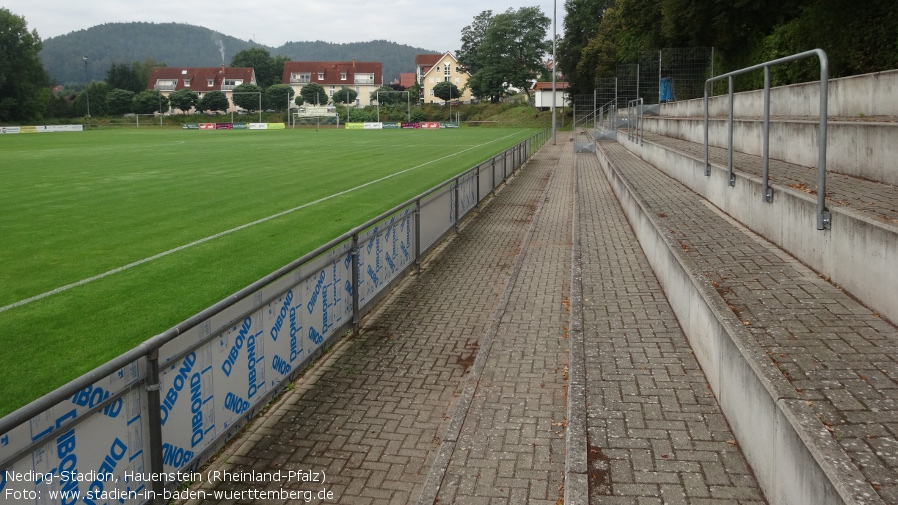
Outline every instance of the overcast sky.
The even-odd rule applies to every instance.
[[[322,41],[336,43],[361,42],[380,39],[436,51],[457,51],[460,47],[460,32],[482,11],[491,9],[495,15],[512,8],[539,6],[547,17],[553,18],[554,0],[455,0],[444,2],[432,0],[398,0],[386,2],[372,2],[368,0],[307,0],[303,1],[269,0],[192,0],[185,2],[162,2],[146,0],[87,0],[82,2],[53,0],[4,0],[0,6],[25,19],[29,30],[36,30],[42,40],[106,23],[123,22],[183,23],[200,26],[243,40],[253,40],[266,46],[277,47],[291,41]],[[562,34],[564,0],[557,0],[557,33]],[[552,28],[550,24],[547,38],[551,38]]]

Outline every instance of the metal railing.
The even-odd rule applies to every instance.
[[[598,126],[604,128],[611,130],[616,130],[617,100],[618,99],[613,99],[603,104],[599,109],[599,117]],[[608,123],[606,127],[606,122]]]
[[[140,345],[0,419],[0,472],[39,473],[43,477],[27,483],[41,496],[54,489],[103,491],[113,474],[117,488],[133,491],[122,503],[159,502],[177,482],[170,477],[142,481],[127,478],[128,472],[154,476],[184,475],[199,468],[334,340],[351,331],[358,331],[363,314],[412,268],[417,269],[422,255],[457,228],[461,219],[494,191],[552,136],[547,129],[334,239]],[[56,474],[76,467],[79,474],[99,476],[92,482],[62,483]],[[22,483],[0,479],[0,491]]]
[[[817,210],[817,230],[829,229],[831,224],[831,215],[825,205],[828,95],[828,60],[824,51],[819,48],[793,55],[773,60],[718,76],[706,80],[704,92],[704,149],[705,175],[710,177],[711,169],[709,158],[709,87],[712,82],[724,79],[728,79],[728,112],[727,129],[728,169],[728,185],[735,186],[735,178],[733,167],[734,84],[735,76],[759,70],[764,70],[762,149],[762,158],[763,200],[768,203],[772,202],[773,192],[769,184],[769,134],[770,112],[770,67],[816,56],[820,61],[818,151]]]
[[[642,145],[644,138],[644,116],[643,118],[644,101],[642,97],[628,102],[627,109],[628,125],[627,136],[628,140]]]

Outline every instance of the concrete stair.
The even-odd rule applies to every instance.
[[[898,115],[898,108],[880,95],[898,89],[898,71],[830,81],[830,111],[844,119],[830,122],[828,155],[831,170],[827,179],[827,205],[832,214],[831,230],[816,229],[816,121],[810,108],[819,102],[808,85],[774,89],[771,112],[778,117],[771,133],[771,161],[772,204],[762,199],[760,145],[755,93],[737,95],[737,114],[744,116],[735,132],[736,184],[728,185],[724,127],[715,118],[710,152],[712,174],[705,176],[702,122],[703,109],[695,103],[662,104],[659,117],[646,117],[644,142],[631,142],[624,131],[617,134],[617,141],[598,141],[597,156],[635,232],[770,503],[898,503],[898,327],[898,186],[898,152],[898,128],[888,118]],[[714,111],[719,116],[720,100],[715,98]],[[844,111],[857,109],[850,121]]]

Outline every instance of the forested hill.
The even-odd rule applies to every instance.
[[[254,47],[261,47],[269,51],[272,56],[284,55],[295,61],[379,61],[383,64],[384,80],[388,83],[397,78],[401,72],[414,72],[415,55],[439,52],[399,44],[383,40],[341,44],[318,41],[310,42],[289,42],[278,49],[235,38],[202,27],[176,23],[136,23],[109,23],[44,40],[40,55],[51,78],[62,84],[71,83],[82,83],[88,80],[102,80],[113,63],[143,62],[149,59],[170,66],[210,66],[229,65],[234,55],[242,50]],[[84,55],[88,58],[85,67]]]

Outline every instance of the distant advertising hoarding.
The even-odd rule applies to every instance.
[[[0,127],[0,134],[36,133],[69,132],[78,132],[83,131],[83,125],[58,125],[36,126],[8,126]]]
[[[348,130],[353,130],[364,129],[364,123],[346,123],[345,125],[345,129]]]
[[[440,123],[438,122],[422,122],[420,127],[424,129],[436,129],[440,128]]]
[[[249,123],[248,127],[249,127],[250,130],[263,130],[267,129],[267,123]]]
[[[285,123],[267,123],[267,129],[270,130],[281,130],[286,129],[286,127]]]
[[[378,122],[365,122],[367,123],[363,123],[363,128],[366,129],[383,129],[383,124]]]
[[[215,129],[220,130],[232,130],[233,128],[233,124],[231,123],[216,123],[215,125]]]
[[[215,123],[200,123],[199,125],[199,129],[204,130],[213,130],[216,128]]]

